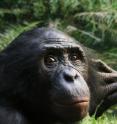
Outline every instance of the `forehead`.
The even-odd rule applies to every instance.
[[[43,34],[44,39],[63,39],[67,41],[73,41],[73,39],[64,33],[60,31],[53,29],[48,30],[50,29],[46,30]]]
[[[62,48],[60,49],[65,48],[63,49],[68,48],[77,48],[81,49],[81,47],[78,42],[79,41],[77,41],[74,39],[70,37],[62,32],[53,30],[49,30],[51,31],[46,31],[44,34],[42,40],[43,38],[43,42],[41,42],[41,46],[43,46],[43,48],[57,48],[55,49],[60,48],[58,49]]]
[[[81,48],[79,45],[73,42],[67,41],[64,39],[49,39],[46,41],[45,42],[43,46],[43,48],[47,48],[45,49],[49,48],[47,49],[51,48],[56,49],[61,49],[74,48]]]

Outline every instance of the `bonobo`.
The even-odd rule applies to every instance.
[[[81,44],[65,34],[55,29],[51,28],[37,28],[23,33],[19,36],[6,48],[0,53],[0,124],[33,124],[35,123],[42,124],[65,123],[65,124],[75,122],[80,120],[86,116],[89,110],[91,114],[95,112],[95,109],[100,102],[110,93],[117,88],[117,83],[114,83],[114,90],[111,84],[105,84],[105,80],[99,77],[105,77],[98,74],[99,68],[95,62],[91,60],[87,53]],[[97,67],[97,69],[94,68]],[[99,97],[96,96],[99,95]]]

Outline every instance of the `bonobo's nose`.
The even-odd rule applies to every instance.
[[[65,81],[70,82],[72,82],[78,78],[78,73],[75,69],[71,68],[72,69],[65,69],[63,73],[63,77]]]

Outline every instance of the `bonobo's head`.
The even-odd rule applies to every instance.
[[[46,79],[46,83],[50,85],[49,95],[51,104],[50,102],[50,107],[53,113],[60,119],[66,121],[74,121],[82,119],[86,115],[88,110],[90,93],[89,94],[89,89],[86,82],[87,82],[88,74],[88,64],[86,56],[84,51],[82,47],[78,42],[59,31],[52,29],[44,29],[44,31],[41,36],[40,39],[40,47],[42,52],[40,53],[42,54],[40,60],[39,59],[39,64],[41,68],[39,68],[39,73],[44,76],[42,77]]]
[[[82,46],[76,41],[70,37],[63,33],[55,29],[49,28],[39,28],[23,33],[17,38],[2,52],[3,56],[5,55],[4,64],[5,64],[4,69],[4,73],[1,78],[8,79],[4,82],[7,83],[7,88],[9,84],[9,91],[10,95],[12,92],[11,98],[15,93],[15,98],[20,98],[26,104],[25,108],[29,106],[28,113],[32,110],[36,111],[36,109],[41,111],[40,113],[45,113],[45,114],[49,113],[56,118],[63,121],[76,121],[80,120],[87,115],[89,104],[90,95],[89,90],[87,83],[88,77],[88,62],[86,54]],[[33,106],[29,105],[33,103]]]

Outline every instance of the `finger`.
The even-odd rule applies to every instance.
[[[109,96],[101,103],[96,112],[95,118],[97,118],[103,114],[107,109],[113,105],[117,104],[117,92],[114,93]]]

